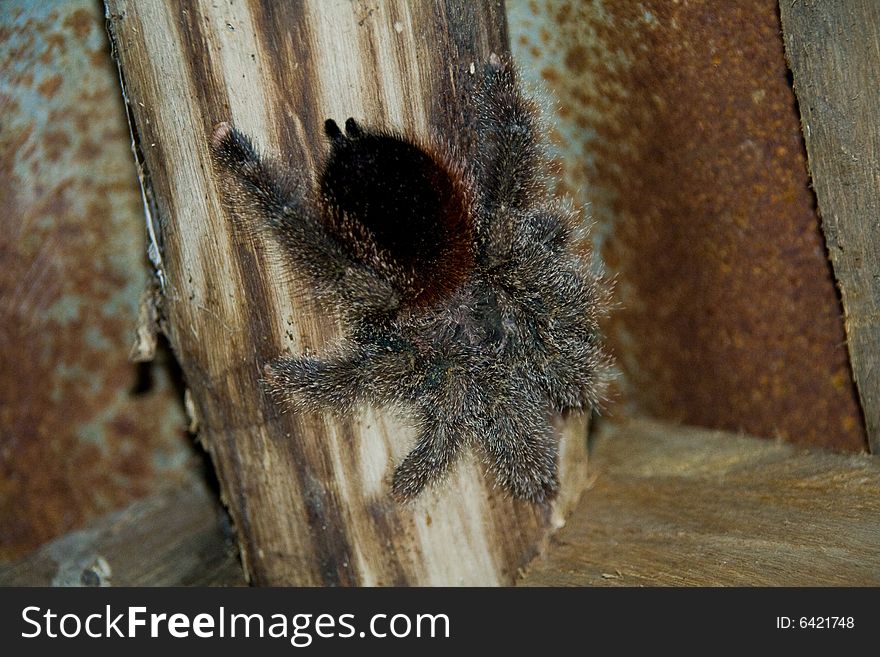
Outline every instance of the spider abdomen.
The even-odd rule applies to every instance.
[[[333,145],[320,177],[320,191],[326,205],[326,222],[352,255],[381,271],[387,272],[401,290],[405,302],[422,307],[432,304],[459,286],[472,268],[473,223],[469,188],[457,166],[435,149],[425,149],[393,133],[364,131],[353,119],[347,119],[345,135],[332,119],[326,122],[325,130]]]

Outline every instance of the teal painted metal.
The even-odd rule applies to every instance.
[[[180,478],[192,466],[193,452],[186,435],[182,403],[165,367],[138,366],[128,361],[140,296],[148,277],[143,210],[116,71],[112,63],[99,5],[88,0],[39,3],[22,0],[8,0],[0,4],[0,342],[0,559],[15,557],[101,513],[113,510]]]

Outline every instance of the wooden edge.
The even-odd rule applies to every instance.
[[[242,586],[246,584],[226,515],[205,483],[195,478],[182,487],[145,498],[120,511],[107,515],[83,529],[69,533],[46,544],[22,560],[0,568],[0,586]]]
[[[876,94],[880,48],[880,5],[874,0],[814,3],[781,1],[780,10],[786,54],[797,95],[809,166],[828,250],[841,293],[851,366],[861,402],[870,450],[875,454],[880,452],[880,271],[880,190],[876,179],[880,166],[880,128],[876,117],[880,114],[880,95]]]

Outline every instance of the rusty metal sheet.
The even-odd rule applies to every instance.
[[[617,308],[606,327],[621,367],[621,393],[614,414],[646,414],[665,419],[850,450],[864,450],[866,438],[848,360],[839,299],[820,229],[806,165],[798,114],[785,63],[776,1],[760,0],[722,3],[694,0],[645,0],[638,2],[543,0],[511,0],[507,5],[513,51],[527,71],[557,95],[560,127],[553,135],[564,173],[562,190],[591,205],[597,246],[617,280]]]
[[[112,66],[99,4],[86,0],[43,3],[14,0],[0,4],[0,314],[0,560],[13,558],[101,513],[114,509],[180,478],[193,463],[179,397],[164,367],[135,366],[127,360],[134,333],[139,297],[147,279],[143,213],[116,72]]]

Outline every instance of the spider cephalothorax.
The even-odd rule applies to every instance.
[[[237,213],[250,215],[271,229],[293,267],[307,278],[318,295],[342,317],[347,335],[320,357],[280,358],[267,366],[266,381],[271,393],[297,410],[347,412],[357,404],[392,405],[409,415],[418,429],[417,443],[393,474],[392,490],[400,499],[410,499],[445,473],[467,446],[476,448],[496,480],[513,495],[538,502],[552,498],[557,489],[558,437],[550,424],[553,414],[592,408],[601,395],[609,362],[598,344],[597,318],[604,308],[601,283],[577,251],[580,216],[548,193],[548,164],[543,145],[543,129],[535,103],[520,93],[514,68],[493,55],[487,65],[470,140],[474,145],[468,162],[460,161],[442,139],[418,140],[384,130],[366,129],[348,118],[344,134],[332,119],[324,124],[331,150],[316,181],[303,172],[286,172],[259,156],[248,139],[225,122],[215,129],[212,147],[224,196]]]

